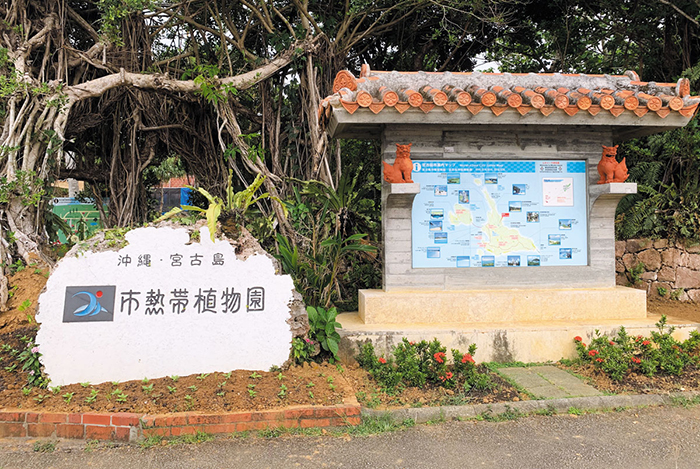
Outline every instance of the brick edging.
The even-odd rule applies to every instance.
[[[190,413],[180,413],[157,415],[152,415],[137,413],[71,413],[37,412],[18,410],[0,410],[0,437],[52,437],[72,439],[107,440],[134,442],[153,435],[174,436],[204,432],[211,434],[226,434],[236,432],[282,427],[293,428],[328,427],[360,424],[361,409],[360,404],[345,404],[332,406],[310,406],[273,410],[216,414]]]

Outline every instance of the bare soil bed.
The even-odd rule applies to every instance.
[[[694,367],[689,369],[680,376],[666,375],[657,375],[651,378],[641,374],[633,373],[628,374],[624,379],[618,382],[612,380],[606,375],[592,365],[560,366],[586,379],[589,384],[601,391],[619,394],[660,394],[681,391],[700,391],[700,369]]]
[[[692,322],[700,323],[700,304],[693,302],[681,302],[673,300],[656,298],[658,299],[650,299],[647,304],[647,308],[648,314],[661,315],[682,319]]]
[[[409,388],[395,395],[388,395],[381,392],[368,374],[357,366],[337,366],[326,363],[312,363],[283,370],[254,372],[241,370],[219,373],[97,384],[85,383],[46,389],[26,390],[27,374],[21,371],[8,351],[0,351],[0,407],[62,412],[130,412],[155,414],[188,411],[215,412],[229,412],[278,408],[299,405],[338,405],[349,399],[358,398],[361,403],[375,408],[447,404],[488,403],[519,400],[526,398],[499,376],[492,374],[493,388],[487,391],[472,390],[467,394],[436,387]],[[46,282],[46,272],[27,268],[9,278],[13,294],[9,304],[9,310],[0,314],[0,347],[21,350],[26,347],[26,338],[34,339],[38,326],[33,319],[38,297]]]

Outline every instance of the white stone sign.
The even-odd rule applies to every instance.
[[[220,240],[212,241],[206,227],[201,229],[200,242],[191,243],[186,228],[141,228],[126,233],[128,245],[118,251],[86,252],[78,257],[64,258],[50,278],[39,302],[37,343],[40,349],[45,370],[53,386],[86,381],[96,383],[220,371],[225,372],[236,369],[267,370],[273,365],[282,365],[289,356],[292,334],[288,321],[293,294],[293,282],[289,275],[276,275],[273,260],[263,255],[253,255],[244,261],[237,258],[232,245]]]

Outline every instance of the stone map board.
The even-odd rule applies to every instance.
[[[212,244],[206,227],[201,229],[200,242],[190,243],[187,229],[159,228],[141,228],[126,233],[128,245],[118,251],[86,252],[78,257],[64,258],[51,276],[39,300],[37,343],[43,355],[42,362],[53,385],[83,382],[96,383],[220,371],[225,372],[236,369],[267,370],[273,365],[281,366],[289,356],[292,334],[288,321],[293,297],[293,282],[289,275],[276,275],[272,260],[262,255],[253,255],[245,261],[238,259],[230,243],[217,240]]]
[[[413,180],[420,184],[420,193],[414,198],[412,214],[412,260],[413,268],[526,267],[588,265],[587,234],[586,161],[521,160],[445,161],[414,160]]]

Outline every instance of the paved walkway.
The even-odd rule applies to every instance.
[[[316,469],[320,468],[359,469],[436,469],[492,468],[507,469],[697,469],[700,461],[700,408],[658,407],[577,416],[573,415],[535,416],[507,422],[449,422],[437,425],[419,425],[405,431],[362,437],[297,437],[266,439],[253,437],[238,440],[222,439],[201,444],[159,447],[143,450],[137,446],[124,446],[110,449],[105,444],[87,451],[84,444],[71,447],[72,442],[60,442],[54,453],[34,453],[33,442],[0,440],[0,466],[4,469],[64,469],[79,468],[102,469],[267,469]]]
[[[599,396],[603,394],[569,373],[554,366],[534,366],[528,367],[502,368],[497,371],[510,379],[539,399],[547,399],[577,397],[584,397]]]

